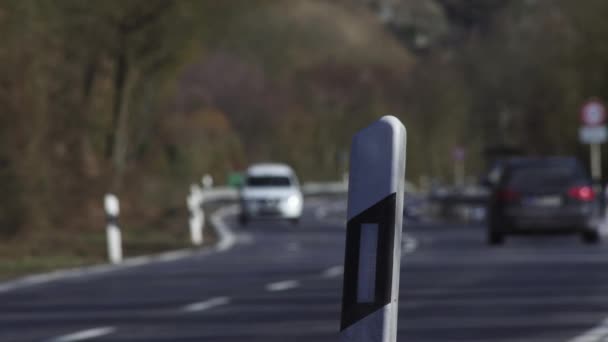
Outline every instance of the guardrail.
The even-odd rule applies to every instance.
[[[329,182],[325,183],[321,182],[312,182],[303,184],[301,188],[304,195],[307,196],[341,194],[345,194],[348,190],[348,185],[343,182]],[[211,188],[203,189],[204,203],[216,201],[221,201],[238,200],[238,190],[233,187],[215,187]]]
[[[305,196],[344,194],[348,192],[348,182],[306,182],[301,187],[302,191]],[[222,200],[236,200],[238,197],[238,190],[233,187],[229,187],[218,187],[203,189],[207,201]],[[415,187],[410,183],[406,181],[405,184],[405,188],[406,192],[416,192]]]
[[[234,203],[239,199],[239,191],[232,187],[221,187],[201,186],[197,184],[192,184],[186,200],[186,204],[190,212],[189,229],[192,244],[196,247],[203,244],[204,233],[204,229],[208,222],[213,224],[213,218],[209,215],[205,215],[206,211],[218,209],[221,202]],[[120,229],[118,225],[119,203],[118,198],[112,194],[107,194],[105,198],[105,208],[108,219],[107,226],[107,241],[108,257],[111,263],[116,264],[122,263],[122,242]],[[302,191],[305,196],[328,195],[332,195],[345,194],[348,190],[347,184],[343,182],[313,182],[302,185]],[[209,182],[203,182],[204,185]],[[212,204],[218,204],[216,207]]]
[[[471,187],[460,191],[451,190],[447,189],[443,191],[433,193],[429,197],[429,215],[435,218],[443,219],[458,220],[466,222],[480,222],[486,219],[488,203],[490,199],[490,190],[479,187]],[[595,189],[598,197],[599,215],[608,221],[608,193],[607,188],[596,184]]]
[[[489,199],[489,193],[485,189],[479,188],[469,188],[461,191],[446,191],[432,194],[429,196],[430,210],[430,215],[433,217],[443,219],[458,220],[466,222],[477,222],[485,220],[487,203]]]

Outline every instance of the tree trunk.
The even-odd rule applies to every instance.
[[[120,39],[121,39],[120,48],[116,55],[115,60],[116,65],[115,74],[115,91],[113,111],[113,123],[112,130],[109,134],[108,144],[107,148],[112,161],[113,171],[110,188],[114,191],[119,191],[122,186],[122,180],[125,168],[127,156],[129,138],[128,134],[130,96],[137,80],[135,69],[130,63],[126,41],[126,33],[122,32]]]

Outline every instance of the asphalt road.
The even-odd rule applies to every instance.
[[[150,264],[97,275],[72,278],[0,293],[0,341],[53,341],[58,342],[88,340],[103,341],[308,341],[337,341],[342,281],[341,266],[344,249],[343,203],[317,202],[308,204],[302,223],[296,227],[286,223],[257,222],[244,229],[236,229],[240,242],[231,249],[220,253],[204,253],[178,260]],[[608,340],[608,327],[598,326],[608,315],[608,243],[595,246],[583,245],[577,237],[512,238],[501,248],[485,246],[482,226],[444,223],[408,223],[405,230],[413,239],[407,240],[401,276],[401,294],[399,318],[399,341],[552,341],[587,342]],[[229,219],[228,223],[236,227],[235,220]]]

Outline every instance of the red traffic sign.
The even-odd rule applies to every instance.
[[[590,100],[584,104],[581,110],[581,121],[584,126],[600,126],[605,124],[606,120],[606,110],[604,105],[598,100]]]

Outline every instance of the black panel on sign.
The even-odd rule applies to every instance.
[[[392,194],[350,220],[347,224],[347,228],[342,307],[341,330],[345,329],[360,320],[390,303],[391,299],[392,283],[393,253],[395,234],[394,228],[395,220],[396,194]],[[378,224],[378,240],[376,266],[375,301],[368,303],[357,303],[357,284],[359,265],[359,254],[361,230],[361,224]]]

